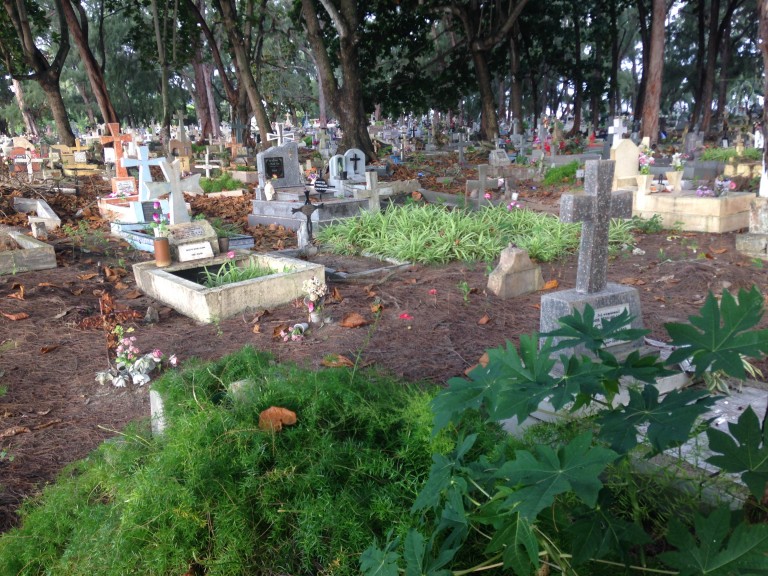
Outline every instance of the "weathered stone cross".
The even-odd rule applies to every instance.
[[[593,293],[602,291],[607,285],[608,241],[609,226],[611,218],[628,218],[632,216],[632,192],[628,190],[621,190],[611,193],[614,168],[614,161],[595,160],[586,162],[585,177],[585,195],[566,194],[561,197],[560,216],[562,221],[571,223],[576,222],[583,222],[579,252],[576,285],[576,291],[582,293]]]
[[[111,136],[102,136],[100,139],[101,144],[107,144],[112,143],[115,151],[115,168],[117,177],[127,177],[128,175],[126,168],[122,165],[123,151],[123,143],[127,143],[132,141],[132,136],[128,134],[120,134],[120,128],[119,123],[109,123],[108,126]]]
[[[150,166],[161,166],[162,159],[157,158],[153,159],[149,159],[149,150],[147,146],[137,146],[137,158],[124,158],[118,162],[127,175],[127,168],[132,167],[138,167],[139,171],[138,185],[139,201],[145,201],[149,200],[149,190],[146,184],[153,181],[150,170]]]
[[[242,123],[239,118],[236,118],[232,126],[234,136],[235,140],[238,144],[243,144],[244,140],[243,136],[244,130],[248,125]]]
[[[298,212],[305,216],[306,220],[307,241],[311,244],[313,240],[313,226],[311,217],[315,211],[324,207],[324,203],[316,204],[311,203],[310,198],[310,191],[305,188],[305,204],[299,208],[292,208],[291,210],[294,214]]]
[[[613,134],[612,146],[617,145],[620,140],[623,139],[623,136],[627,131],[626,127],[623,124],[623,119],[620,117],[616,117],[613,122],[613,126],[608,129],[609,134]]]

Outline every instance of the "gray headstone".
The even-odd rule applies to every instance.
[[[272,147],[263,152],[257,154],[257,166],[260,186],[263,190],[267,180],[271,181],[275,189],[286,188],[303,187],[297,142],[290,142],[281,146]]]
[[[532,263],[526,251],[511,245],[501,252],[499,263],[489,276],[487,286],[489,291],[501,298],[506,299],[536,291],[542,289],[544,282],[539,265]]]

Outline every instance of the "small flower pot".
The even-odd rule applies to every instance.
[[[218,243],[219,249],[221,253],[225,253],[229,251],[230,239],[231,238],[225,237],[222,237],[218,238]]]
[[[168,266],[172,263],[170,249],[169,239],[166,237],[154,237],[154,248],[155,262],[158,267],[164,267]]]

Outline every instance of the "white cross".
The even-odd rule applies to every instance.
[[[183,193],[181,177],[181,162],[177,159],[172,164],[168,163],[167,159],[163,158],[160,161],[160,166],[168,182],[151,182],[146,184],[150,192],[148,200],[156,199],[165,194],[170,195],[169,202],[170,206],[169,215],[169,224],[172,225],[191,221],[185,202]]]
[[[219,165],[211,164],[210,157],[210,147],[206,147],[205,164],[201,165],[195,165],[194,167],[198,169],[205,169],[205,178],[210,178],[211,169],[219,168]]]
[[[277,133],[268,133],[267,138],[268,141],[277,141],[277,146],[282,146],[286,142],[290,142],[294,141],[294,133],[291,131],[286,131],[283,123],[277,123]]]
[[[152,182],[150,166],[160,166],[164,158],[149,159],[149,150],[147,146],[137,146],[137,158],[123,158],[119,160],[124,168],[133,167],[139,167],[139,172],[138,185],[139,201],[145,201],[149,200],[149,189],[146,184]]]
[[[608,129],[608,133],[613,135],[612,146],[616,146],[623,137],[623,136],[627,131],[626,127],[623,124],[623,120],[620,116],[614,119],[613,126]]]

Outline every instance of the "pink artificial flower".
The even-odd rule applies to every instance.
[[[435,289],[430,289],[428,293],[433,296],[435,296],[437,294],[437,290]]]
[[[155,360],[158,361],[162,360],[163,356],[163,354],[160,349],[155,349],[152,351],[152,355]]]
[[[493,195],[489,192],[487,192],[484,194],[484,198],[487,200],[491,200],[492,196]]]
[[[157,213],[153,213],[153,220],[158,223],[160,222],[161,218],[159,214]]]
[[[235,257],[235,251],[231,250],[229,251],[228,251],[226,255],[228,259],[234,259]]]
[[[730,182],[729,189],[732,190],[736,190],[737,186],[736,182],[731,180]]]
[[[160,202],[156,201],[155,201],[153,205],[154,209],[160,209],[161,205]]]
[[[414,317],[407,313],[404,313],[400,314],[399,318],[405,320],[412,320],[413,318]]]

